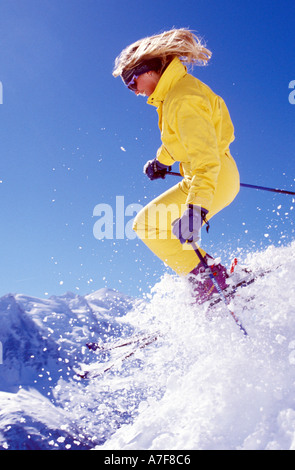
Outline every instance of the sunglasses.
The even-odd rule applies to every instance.
[[[127,84],[128,89],[130,89],[130,90],[135,92],[137,89],[137,85],[136,81],[139,76],[134,74],[131,79]]]

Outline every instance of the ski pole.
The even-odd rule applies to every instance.
[[[213,274],[210,268],[206,262],[200,251],[197,246],[194,242],[190,242],[194,250],[209,276],[213,283],[221,298],[225,304],[230,314],[245,336],[249,336],[247,332],[238,318],[230,308],[228,299],[225,296],[223,292]]]
[[[260,190],[269,191],[284,194],[291,195],[295,195],[295,192],[285,190],[274,188],[270,188],[259,186],[254,185],[246,184],[241,183],[240,186],[243,187],[255,189]]]
[[[284,194],[291,195],[295,195],[295,192],[284,190],[283,189],[271,188],[260,186],[241,183],[240,186],[242,187],[260,190],[269,191]],[[171,174],[169,175],[177,176],[181,177],[182,175],[180,173],[176,172],[169,171],[165,174]]]

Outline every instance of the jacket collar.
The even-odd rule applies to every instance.
[[[158,107],[162,103],[163,103],[167,94],[174,85],[182,78],[187,74],[187,69],[182,63],[179,58],[175,57],[171,62],[166,69],[160,79],[153,93],[149,97],[147,101],[148,104]]]

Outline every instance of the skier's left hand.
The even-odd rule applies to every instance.
[[[200,232],[202,225],[206,218],[208,211],[202,207],[191,204],[189,204],[188,207],[180,218],[176,219],[172,224],[172,232],[180,241],[183,244],[188,241],[189,242],[197,242],[200,238]]]
[[[151,160],[146,163],[144,167],[143,172],[148,176],[150,180],[152,180],[160,178],[164,179],[166,174],[170,167],[166,166],[167,165],[161,164],[156,158],[153,160]]]

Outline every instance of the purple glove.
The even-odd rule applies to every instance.
[[[155,158],[154,160],[151,160],[146,163],[143,170],[146,175],[148,176],[150,180],[152,180],[160,178],[164,179],[167,172],[170,167],[162,164]]]
[[[172,232],[180,241],[183,245],[186,241],[191,242],[193,241],[196,242],[200,239],[200,232],[203,222],[204,222],[208,225],[206,218],[208,211],[205,209],[195,205],[189,203],[188,207],[180,218],[176,219],[172,224]]]

